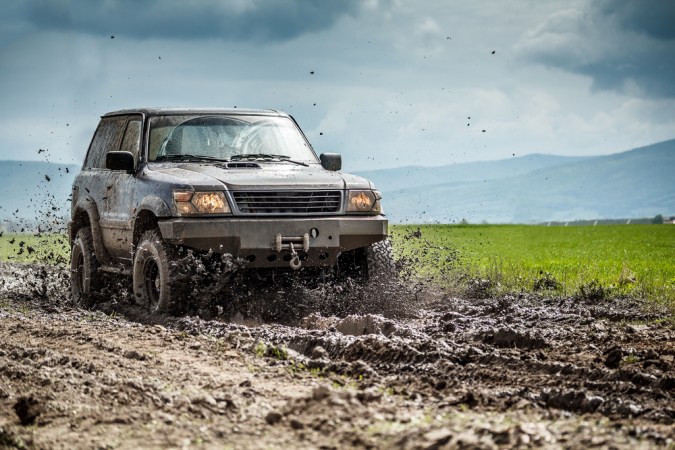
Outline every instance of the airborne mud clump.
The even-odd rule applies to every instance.
[[[620,448],[674,445],[675,333],[660,311],[647,311],[636,300],[622,299],[600,302],[579,298],[543,298],[533,295],[461,298],[449,296],[431,286],[404,281],[379,280],[368,285],[328,280],[309,283],[301,273],[290,279],[257,279],[238,269],[236,261],[207,259],[202,264],[218,263],[227,282],[195,296],[182,316],[153,315],[134,303],[127,278],[109,277],[107,290],[89,311],[70,304],[68,269],[51,266],[2,263],[0,274],[0,443],[9,448],[94,447],[181,447],[201,443],[209,448],[231,445],[243,448],[277,447],[378,448],[616,447]],[[196,286],[213,281],[208,270],[196,270],[188,274]]]

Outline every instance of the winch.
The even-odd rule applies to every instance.
[[[291,256],[289,263],[290,267],[294,270],[300,269],[301,265],[300,257],[294,247],[302,245],[303,252],[308,252],[309,248],[309,233],[305,233],[301,236],[282,236],[281,234],[277,234],[275,238],[275,243],[274,247],[277,252],[280,252],[284,250],[290,250]]]

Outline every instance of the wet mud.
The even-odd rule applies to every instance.
[[[275,284],[238,279],[194,302],[181,316],[151,315],[140,305],[135,305],[126,279],[109,278],[108,289],[94,306],[86,310],[70,303],[68,271],[51,266],[8,264],[0,264],[0,448],[425,448],[526,448],[531,447],[672,448],[675,441],[675,333],[665,311],[634,299],[590,300],[519,295],[496,298],[455,298],[432,286],[387,280],[364,286],[349,281],[308,284],[297,279]]]

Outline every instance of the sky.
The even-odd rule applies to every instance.
[[[353,171],[414,165],[433,166],[509,158],[534,153],[599,156],[675,138],[675,2],[664,0],[464,0],[4,0],[0,27],[0,159],[41,160],[80,164],[100,116],[108,111],[145,106],[271,108],[294,115],[317,152],[341,152],[345,171]]]

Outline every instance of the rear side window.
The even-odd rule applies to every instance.
[[[139,150],[140,146],[141,128],[141,119],[131,119],[128,123],[126,129],[122,142],[120,150],[129,152],[133,154],[136,159],[138,159]]]
[[[99,124],[89,149],[85,163],[85,168],[105,168],[105,156],[108,151],[115,150],[119,144],[121,136],[126,119],[119,117],[113,117],[111,118],[103,118]]]

